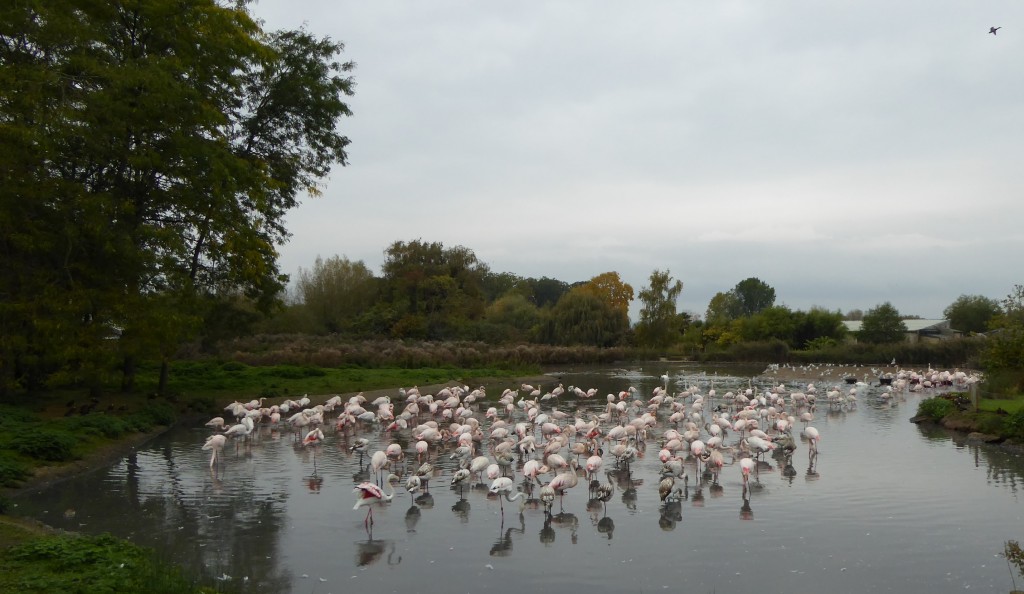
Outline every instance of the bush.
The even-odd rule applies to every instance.
[[[1024,409],[1021,409],[1008,416],[1004,422],[1004,430],[1008,435],[1010,437],[1017,439],[1024,439]]]
[[[926,417],[933,421],[939,421],[956,410],[955,404],[951,401],[943,398],[933,397],[933,398],[922,400],[918,407],[917,415]]]
[[[9,448],[23,455],[40,460],[54,462],[61,462],[73,459],[72,451],[77,442],[74,435],[64,432],[41,428],[23,428],[11,437]]]
[[[69,418],[63,421],[64,427],[70,432],[100,436],[115,440],[130,430],[127,423],[119,417],[98,413],[93,413],[85,416]]]
[[[23,480],[29,476],[29,467],[15,457],[5,452],[0,452],[0,486],[5,487],[16,487]]]

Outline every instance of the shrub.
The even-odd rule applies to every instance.
[[[918,408],[917,415],[926,417],[933,421],[939,421],[956,410],[956,406],[952,401],[945,399],[936,397],[920,401]]]
[[[88,415],[80,417],[74,417],[64,420],[64,427],[70,432],[78,432],[105,437],[111,439],[117,439],[129,430],[127,423],[122,419],[115,416],[97,413],[93,413]]]
[[[73,460],[72,448],[77,444],[75,436],[66,432],[42,428],[23,428],[13,435],[9,445],[10,449],[26,456],[45,461],[58,462]]]
[[[1024,409],[1021,409],[1008,416],[1004,422],[1004,430],[1008,435],[1010,437],[1017,439],[1024,439]]]
[[[29,469],[27,465],[8,453],[0,452],[0,486],[5,487],[16,487],[23,480],[29,476]]]

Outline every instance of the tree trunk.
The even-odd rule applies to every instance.
[[[135,361],[135,357],[131,355],[125,355],[123,362],[121,388],[121,393],[131,393],[134,389],[134,381],[136,373]]]
[[[161,362],[157,392],[158,396],[165,396],[166,394],[169,371],[169,361],[164,357]]]

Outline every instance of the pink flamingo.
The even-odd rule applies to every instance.
[[[361,483],[354,488],[354,492],[360,493],[353,509],[354,510],[364,506],[368,507],[368,512],[364,522],[364,526],[368,526],[373,524],[373,504],[384,502],[390,502],[394,496],[394,491],[392,487],[392,480],[400,480],[395,474],[389,475],[385,485],[390,493],[384,493],[382,489],[373,483],[367,482]]]
[[[804,430],[804,434],[807,438],[809,442],[809,455],[812,456],[817,453],[817,444],[820,439],[820,434],[818,430],[812,426],[807,426]]]
[[[744,458],[740,460],[740,465],[742,473],[743,479],[743,484],[745,490],[748,486],[749,476],[755,467],[755,463],[753,459],[749,458]]]
[[[217,434],[209,437],[201,448],[204,450],[211,450],[211,456],[209,465],[211,470],[218,458],[218,453],[222,450],[228,438],[222,434]]]

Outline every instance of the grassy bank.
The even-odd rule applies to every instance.
[[[1024,400],[1018,399],[981,400],[976,411],[971,404],[967,393],[949,393],[920,401],[915,420],[940,424],[948,429],[968,433],[979,433],[988,436],[985,441],[994,442],[1010,442],[1024,444]]]
[[[0,593],[47,594],[54,592],[92,594],[131,592],[153,594],[170,594],[212,592],[198,587],[184,576],[176,566],[158,559],[153,552],[107,535],[91,536],[56,534],[44,527],[27,521],[0,515]]]

